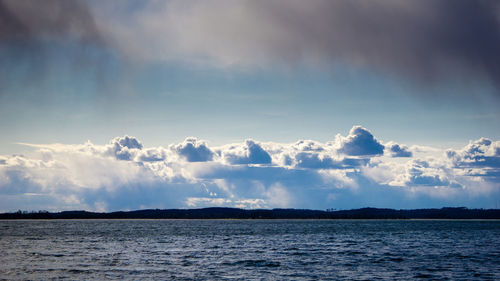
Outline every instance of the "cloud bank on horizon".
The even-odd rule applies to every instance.
[[[284,207],[320,209],[329,208],[353,208],[369,206],[377,207],[412,208],[455,206],[494,208],[500,199],[500,142],[483,138],[471,142],[460,149],[445,150],[421,146],[407,146],[393,142],[383,142],[362,126],[354,126],[347,136],[337,135],[334,140],[324,143],[311,140],[300,140],[294,143],[261,142],[252,140],[212,148],[204,141],[189,136],[184,142],[163,147],[146,147],[136,137],[126,136],[114,138],[107,145],[97,145],[90,142],[76,145],[58,144],[24,144],[37,148],[33,155],[0,155],[0,211],[13,211],[19,209],[73,210],[78,209],[106,211],[146,208],[190,208],[212,206],[225,206],[247,208],[265,208]]]
[[[246,1],[217,0],[211,1],[72,1],[50,0],[41,5],[32,0],[0,0],[0,56],[4,61],[2,70],[15,68],[26,75],[38,76],[37,69],[47,68],[57,55],[74,62],[73,70],[85,68],[90,72],[93,66],[101,64],[101,56],[108,52],[132,62],[156,63],[161,62],[173,63],[177,62],[221,68],[241,69],[264,68],[274,65],[289,67],[306,66],[327,69],[338,64],[348,68],[363,68],[390,76],[395,76],[424,85],[450,80],[455,81],[489,80],[497,88],[500,84],[500,56],[497,48],[500,44],[500,2],[493,0],[434,0],[430,1],[412,0],[406,1],[384,0],[364,1],[360,0],[342,1],[319,0],[307,1]],[[106,50],[100,53],[91,48]]]

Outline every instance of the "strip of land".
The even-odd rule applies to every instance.
[[[117,219],[500,219],[500,209],[470,209],[462,207],[452,208],[430,209],[404,209],[400,210],[376,208],[366,208],[347,210],[328,210],[324,211],[320,210],[298,209],[257,209],[249,210],[245,209],[213,207],[214,208],[188,209],[150,209],[130,211],[106,212],[71,211],[53,212],[41,211],[33,212],[21,211],[0,214],[0,219]]]

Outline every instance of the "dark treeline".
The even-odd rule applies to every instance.
[[[0,214],[0,219],[500,219],[500,209],[468,209],[463,207],[453,208],[429,209],[400,210],[372,208],[365,208],[349,210],[329,210],[325,211],[319,210],[295,209],[261,209],[249,210],[234,208],[225,208],[213,207],[215,208],[191,209],[151,209],[131,211],[122,211],[105,213],[81,211],[66,211],[53,213],[45,211],[32,212],[20,211],[12,213],[6,213]]]

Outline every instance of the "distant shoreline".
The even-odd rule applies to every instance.
[[[255,209],[251,210],[234,208],[212,207],[213,208],[191,209],[150,209],[130,211],[122,211],[102,213],[98,212],[78,211],[49,212],[45,211],[31,212],[22,211],[0,214],[0,220],[44,220],[67,219],[225,219],[229,220],[234,219],[337,219],[354,220],[358,219],[397,220],[500,220],[500,209],[470,209],[462,207],[445,208],[437,209],[408,209],[402,210],[375,208],[366,208],[346,210],[330,210],[326,211],[320,210],[298,209]]]

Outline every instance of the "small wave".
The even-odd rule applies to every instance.
[[[31,240],[35,241],[42,240],[42,238],[36,237],[26,237],[25,240]]]
[[[247,267],[278,267],[281,265],[280,262],[269,261],[263,260],[242,260],[227,264],[230,265],[241,265]]]
[[[433,275],[422,273],[417,273],[415,276],[415,278],[426,278],[424,279],[432,278],[433,276]]]
[[[32,253],[32,255],[43,257],[63,257],[66,255],[62,254],[56,254],[46,253],[48,254],[44,253]]]
[[[304,252],[294,252],[290,254],[293,256],[308,256],[311,254]]]
[[[92,272],[94,272],[94,270],[90,269],[69,269],[65,271],[69,272],[67,273],[76,274],[88,274]]]
[[[364,253],[359,251],[353,250],[349,250],[345,251],[341,251],[337,253],[339,254],[342,255],[352,256],[364,254]]]

